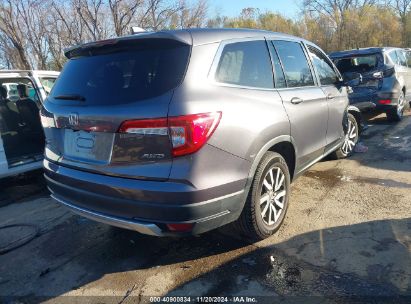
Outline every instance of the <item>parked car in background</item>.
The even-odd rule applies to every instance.
[[[289,204],[290,182],[312,165],[330,153],[343,158],[351,153],[358,138],[358,128],[355,118],[347,112],[347,88],[332,62],[319,47],[300,38],[268,31],[223,29],[191,29],[174,31],[146,33],[74,47],[66,52],[68,60],[59,79],[41,111],[47,141],[44,164],[46,178],[54,199],[77,213],[98,221],[156,236],[199,234],[235,221],[242,234],[252,239],[261,239],[272,235],[283,222]]]
[[[41,105],[49,93],[60,72],[45,71],[0,70],[0,178],[18,174],[41,168],[42,164],[45,143],[44,142],[44,134],[40,121],[39,110]]]
[[[411,99],[411,62],[410,52],[403,49],[385,47],[387,48],[372,48],[358,49],[331,53],[330,56],[346,81],[361,76],[362,81],[355,85],[351,85],[353,92],[349,95],[350,103],[356,106],[363,111],[367,111],[372,110],[378,112],[383,112],[387,114],[387,118],[392,121],[398,121],[402,119],[404,112],[409,106],[409,102]]]

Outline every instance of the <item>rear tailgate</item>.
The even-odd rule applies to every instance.
[[[170,138],[167,132],[155,127],[129,134],[118,132],[124,121],[157,118],[167,118],[168,108],[175,89],[183,80],[188,62],[191,48],[189,44],[177,40],[160,38],[162,39],[150,39],[118,40],[101,42],[77,49],[71,50],[68,54],[70,58],[46,102],[42,111],[42,119],[47,139],[46,158],[62,165],[96,173],[139,179],[168,179],[172,162]]]

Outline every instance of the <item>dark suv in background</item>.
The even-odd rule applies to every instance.
[[[213,30],[195,29],[163,32],[153,32],[77,46],[65,52],[69,59],[44,106],[41,114],[47,140],[44,165],[46,178],[53,198],[78,213],[98,221],[156,236],[198,234],[235,221],[243,234],[254,239],[267,238],[278,229],[285,216],[289,202],[290,182],[312,165],[328,154],[344,157],[350,154],[358,138],[358,126],[354,117],[347,113],[347,89],[330,59],[314,44],[292,36],[258,30]]]
[[[387,118],[392,121],[398,121],[402,119],[404,112],[409,106],[409,102],[411,99],[411,59],[410,52],[399,48],[367,48],[363,49],[359,49],[332,53],[329,55],[346,81],[360,77],[362,79],[356,84],[351,84],[353,91],[349,96],[350,102],[362,111],[373,110],[377,112],[383,112],[387,114]]]

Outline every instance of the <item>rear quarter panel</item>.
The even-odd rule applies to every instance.
[[[214,176],[214,172],[221,171],[228,182],[240,177],[247,178],[251,168],[259,153],[267,143],[278,137],[290,135],[290,125],[279,94],[276,90],[246,88],[236,87],[215,83],[211,68],[220,44],[216,43],[193,47],[190,63],[185,80],[181,86],[176,90],[169,108],[169,116],[220,111],[222,112],[222,117],[218,127],[207,144],[214,148],[213,152],[220,151],[222,157],[215,155],[207,158],[201,153],[192,156],[192,161],[201,155],[205,164],[204,168],[208,174],[190,171],[189,176],[196,176],[196,182],[198,186],[205,185],[212,186],[207,175]],[[183,160],[174,161],[170,178],[174,177],[177,171],[176,166],[182,167]],[[196,166],[192,166],[190,170],[196,170]],[[181,174],[177,174],[182,178]]]

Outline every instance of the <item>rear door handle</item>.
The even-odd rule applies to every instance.
[[[291,99],[291,103],[294,104],[299,104],[303,102],[303,99],[296,97],[295,97]]]
[[[327,100],[331,100],[335,98],[335,96],[334,95],[330,93],[330,94],[327,95]]]

